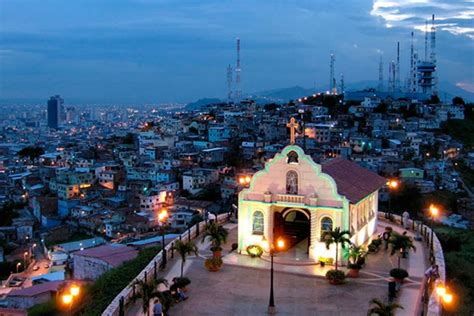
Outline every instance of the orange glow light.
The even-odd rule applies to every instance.
[[[430,212],[432,216],[437,216],[439,212],[438,206],[437,208],[435,205],[431,204],[429,208]]]
[[[399,184],[397,180],[390,180],[389,183],[388,182],[390,188],[395,189],[397,188]]]
[[[66,294],[62,296],[62,300],[64,304],[71,304],[73,299],[73,296],[69,294]]]
[[[80,289],[77,285],[73,284],[75,285],[72,285],[70,290],[71,294],[71,295],[75,297],[75,296],[79,295],[80,291]]]
[[[167,218],[168,217],[168,213],[166,209],[163,209],[158,215],[158,219],[160,222],[164,222]]]
[[[242,177],[239,178],[239,183],[242,184],[246,183],[245,182],[245,179]]]
[[[280,249],[284,248],[285,244],[284,240],[282,239],[278,239],[277,243],[277,247]]]
[[[246,176],[245,180],[248,184],[251,180],[250,176]]]
[[[450,303],[451,303],[453,299],[453,295],[449,293],[445,293],[442,297],[442,298],[444,302],[449,304]]]
[[[438,296],[443,297],[441,296],[445,295],[446,291],[446,288],[443,286],[439,286],[436,288],[436,292]]]

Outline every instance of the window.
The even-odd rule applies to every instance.
[[[323,240],[323,238],[326,232],[332,231],[333,227],[333,222],[331,218],[327,217],[323,217],[321,220],[321,224],[320,228],[321,234],[321,240]]]
[[[289,194],[298,194],[298,174],[294,171],[289,171],[286,176],[286,193]]]
[[[298,162],[298,154],[294,151],[290,151],[287,156],[287,162],[288,164],[295,163],[297,164]]]
[[[255,211],[253,215],[252,227],[253,229],[253,234],[263,235],[264,231],[264,220],[263,213],[260,211]]]

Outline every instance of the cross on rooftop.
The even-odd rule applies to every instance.
[[[289,129],[290,127],[290,144],[295,144],[295,132],[299,125],[296,121],[294,117],[293,116],[290,120],[290,122],[286,125]]]

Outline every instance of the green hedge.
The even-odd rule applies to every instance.
[[[105,273],[101,276],[91,285],[86,290],[87,296],[91,298],[83,307],[83,315],[100,315],[111,302],[149,263],[156,255],[160,251],[161,247],[149,247],[141,250],[136,258],[112,270]]]

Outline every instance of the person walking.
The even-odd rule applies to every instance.
[[[155,299],[153,309],[153,315],[156,316],[163,316],[163,308],[161,303],[159,299]]]

